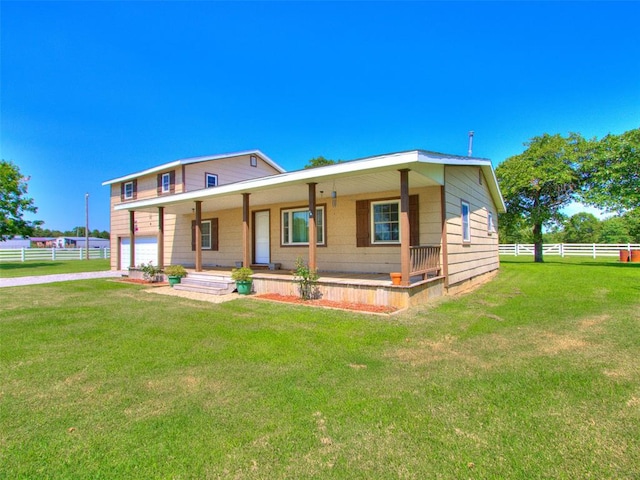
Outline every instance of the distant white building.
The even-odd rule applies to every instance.
[[[58,248],[86,248],[86,237],[59,237],[56,239],[55,246]],[[101,238],[89,237],[89,248],[109,248],[110,244],[110,240]]]
[[[30,243],[31,243],[30,239],[26,239],[21,236],[16,236],[12,239],[2,240],[0,237],[0,249],[13,249],[30,248]]]

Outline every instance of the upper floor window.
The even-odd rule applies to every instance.
[[[218,186],[218,176],[215,174],[205,173],[205,188],[215,187]]]
[[[471,236],[470,213],[470,207],[469,203],[465,201],[461,201],[461,215],[462,235],[462,239],[463,243],[471,243]]]
[[[250,158],[250,166],[253,167],[257,167],[257,157],[255,155],[251,155]]]
[[[161,185],[162,193],[169,193],[171,189],[171,177],[170,173],[163,173],[162,176],[161,181]]]
[[[295,209],[282,210],[282,245],[309,245],[308,231],[310,214],[309,208],[299,208]],[[324,206],[318,206],[316,210],[315,218],[317,234],[316,239],[316,244],[321,245],[325,244]]]
[[[400,200],[393,200],[391,201],[385,201],[371,202],[371,230],[372,236],[371,241],[373,244],[396,243],[400,243],[401,239],[400,232]]]
[[[134,183],[132,182],[125,182],[123,188],[123,192],[124,190],[123,196],[125,200],[132,199],[133,199],[134,195]]]

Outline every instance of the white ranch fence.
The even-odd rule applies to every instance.
[[[558,244],[543,244],[543,255],[554,255],[563,257],[568,256],[589,256],[593,258],[602,257],[618,257],[621,250],[640,250],[640,244],[624,243],[626,244],[603,244],[569,243],[562,243]],[[523,255],[534,255],[534,244],[499,244],[499,253],[502,255],[512,255],[516,256]]]
[[[86,258],[86,248],[65,249],[55,248],[19,248],[17,249],[0,249],[0,262],[22,262],[34,260],[50,261],[61,260],[82,260]],[[105,259],[110,258],[110,248],[89,248],[89,259]]]

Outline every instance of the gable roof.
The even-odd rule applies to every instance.
[[[409,169],[417,175],[414,180],[422,181],[421,185],[444,185],[444,166],[476,166],[482,170],[487,181],[487,186],[499,212],[506,210],[490,160],[486,159],[443,154],[421,150],[413,150],[376,156],[319,167],[288,172],[231,183],[212,188],[195,190],[167,196],[149,198],[115,205],[115,210],[125,210],[140,209],[164,205],[174,205],[195,200],[207,200],[216,198],[219,202],[230,196],[239,194],[272,191],[276,190],[279,201],[286,201],[284,187],[292,187],[310,183],[325,184],[351,177],[358,177],[357,181],[341,186],[341,190],[350,189],[346,193],[353,194],[371,190],[377,182],[381,188],[398,188],[397,171],[405,168]]]
[[[222,154],[193,157],[177,160],[144,170],[103,182],[102,186],[110,185],[116,183],[127,181],[147,175],[172,169],[179,166],[215,160],[231,158],[248,155],[257,155],[281,174],[287,171],[279,165],[260,150],[255,149],[244,151]]]

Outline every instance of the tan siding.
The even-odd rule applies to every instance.
[[[185,166],[185,175],[186,191],[191,191],[205,188],[205,173],[214,174],[218,176],[218,184],[222,185],[250,179],[274,175],[280,173],[258,156],[257,167],[250,167],[250,155],[236,157],[189,164]]]
[[[202,162],[175,167],[175,193],[204,188],[204,172],[218,174],[219,184],[231,183],[243,180],[277,174],[278,171],[258,156],[257,168],[250,166],[250,155]],[[176,263],[193,263],[193,256],[187,256],[183,250],[185,241],[190,253],[190,218],[188,229],[183,224],[184,219],[179,219],[175,215],[165,214],[165,265]],[[118,247],[120,237],[129,237],[129,211],[115,211],[114,206],[125,202],[121,202],[121,183],[111,184],[110,210],[111,214],[110,222],[111,242],[111,269],[117,269],[119,260]],[[158,172],[137,178],[136,201],[158,197],[157,184]],[[158,213],[136,212],[135,217],[138,230],[135,235],[146,236],[158,234]],[[203,258],[215,264],[226,261],[208,251]],[[237,246],[237,238],[230,242],[231,247]],[[229,233],[234,234],[233,227]],[[172,170],[168,170],[159,173],[166,173]]]
[[[356,248],[355,212],[355,200],[367,198],[374,199],[380,198],[399,197],[398,193],[391,191],[373,195],[353,197],[339,197],[336,208],[332,206],[330,199],[318,197],[318,204],[324,204],[327,230],[327,246],[317,248],[319,269],[327,271],[385,273],[399,270],[400,246],[376,246]],[[241,209],[219,211],[203,211],[202,218],[218,217],[219,221],[219,235],[220,247],[219,251],[203,251],[203,266],[231,266],[242,259],[242,216]],[[180,215],[175,218],[175,224],[165,220],[165,243],[166,251],[165,264],[177,264],[195,265],[195,253],[191,249],[191,223],[194,215]],[[283,269],[293,269],[297,256],[308,260],[308,246],[286,247],[280,245],[281,225],[281,209],[300,207],[305,203],[291,203],[257,207],[256,210],[270,210],[270,222],[271,261],[281,263]],[[439,244],[441,228],[440,223],[440,195],[438,187],[411,190],[411,194],[420,194],[420,236],[422,244]]]
[[[494,224],[497,229],[497,211],[485,182],[479,183],[479,169],[475,167],[455,166],[447,166],[445,173],[446,182],[445,192],[447,227],[447,246],[449,257],[448,275],[450,285],[465,281],[471,278],[494,270],[499,267],[498,246],[498,238],[497,233],[488,234],[487,223],[488,212],[492,212],[494,219]],[[470,204],[470,216],[471,240],[470,244],[462,244],[461,205],[462,199]]]

